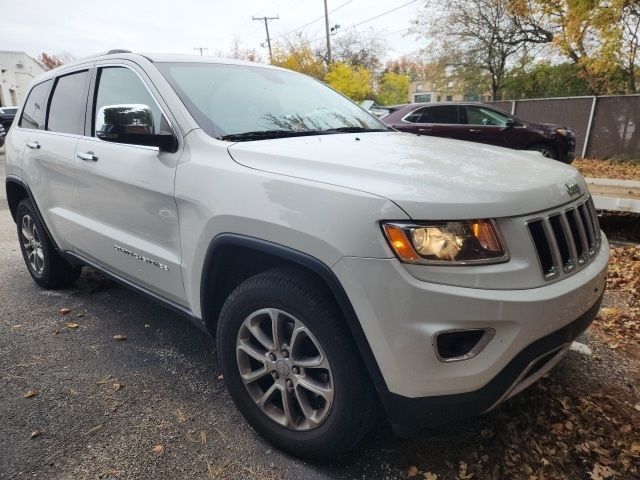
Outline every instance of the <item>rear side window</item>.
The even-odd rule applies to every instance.
[[[44,116],[48,92],[49,92],[53,80],[48,80],[33,87],[28,96],[25,102],[22,114],[19,123],[19,127],[30,129],[44,129]]]
[[[458,107],[454,105],[444,106],[436,106],[425,108],[424,112],[419,123],[451,124],[460,124],[459,120]]]
[[[60,77],[56,81],[49,106],[47,125],[47,130],[56,132],[82,135],[84,131],[85,112],[87,96],[86,87],[87,87],[88,71],[82,71]]]
[[[467,123],[471,125],[505,126],[509,117],[492,109],[481,106],[466,106]]]

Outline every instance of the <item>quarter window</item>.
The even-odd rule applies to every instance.
[[[58,78],[55,84],[53,93],[50,101],[47,122],[47,130],[56,132],[80,135],[84,133],[84,122],[87,96],[86,95],[86,88],[88,75],[88,71],[82,71],[67,75]]]
[[[33,87],[29,94],[25,103],[19,123],[19,127],[30,129],[44,129],[44,115],[47,98],[47,96],[53,80],[48,80]]]
[[[159,134],[171,132],[171,128],[161,112],[160,108],[142,81],[131,69],[123,67],[107,67],[100,70],[94,112],[94,131],[106,128],[105,124],[104,111],[105,107],[130,107],[138,112],[142,112],[150,110],[152,119],[151,126],[152,131],[147,133]],[[133,125],[129,128],[136,133],[140,133],[140,128]]]

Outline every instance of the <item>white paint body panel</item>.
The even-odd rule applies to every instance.
[[[57,244],[62,248],[86,254],[127,279],[189,308],[197,318],[202,316],[200,289],[206,251],[214,238],[224,232],[250,236],[303,252],[331,267],[347,292],[390,392],[412,397],[468,392],[483,386],[525,346],[573,321],[592,306],[602,291],[609,248],[605,238],[599,253],[587,267],[557,282],[544,282],[523,222],[536,212],[552,210],[571,201],[565,184],[578,184],[586,192],[585,182],[574,168],[537,156],[480,144],[391,132],[288,138],[232,144],[214,139],[202,132],[175,93],[149,60],[139,55],[119,54],[82,61],[47,73],[44,78],[95,64],[128,65],[140,73],[177,131],[181,147],[176,154],[158,153],[153,150],[105,143],[91,138],[12,128],[7,139],[7,174],[21,177],[28,184]],[[511,262],[498,265],[451,268],[401,264],[392,253],[381,232],[380,220],[419,220],[496,218],[511,254]],[[435,331],[478,327],[495,328],[496,336],[478,356],[468,361],[444,364],[438,361],[431,343]],[[169,266],[168,273],[125,256],[113,248],[114,243]],[[80,163],[75,154],[91,150],[100,158],[96,164]],[[197,61],[193,57],[150,56],[156,60]],[[28,140],[39,140],[43,150],[30,152],[25,146]]]

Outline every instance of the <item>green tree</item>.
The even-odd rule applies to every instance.
[[[386,72],[382,74],[379,84],[377,98],[378,103],[385,105],[390,105],[403,103],[407,102],[410,80],[408,76],[404,74],[392,72]]]
[[[573,63],[567,62],[555,65],[547,63],[539,63],[531,67],[512,69],[505,78],[505,99],[540,98],[588,95],[590,91],[589,86],[585,79],[580,76],[580,67]]]
[[[339,91],[356,102],[360,102],[372,95],[372,86],[373,76],[370,70],[363,67],[357,66],[353,67],[343,63],[333,63],[330,67],[330,69],[325,78],[326,83],[335,89]]]

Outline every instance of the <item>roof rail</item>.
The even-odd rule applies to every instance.
[[[129,50],[123,49],[112,49],[107,52],[107,55],[112,54],[129,53],[133,53]]]

